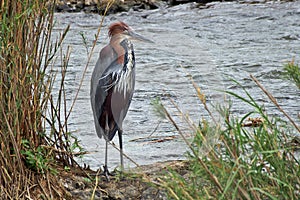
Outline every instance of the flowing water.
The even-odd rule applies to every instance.
[[[124,133],[124,152],[140,165],[153,163],[158,161],[184,159],[187,148],[175,129],[167,120],[161,118],[155,113],[151,102],[158,97],[160,97],[184,133],[189,134],[188,126],[181,119],[180,114],[171,103],[170,99],[174,100],[180,109],[190,117],[197,124],[199,120],[208,116],[198,98],[189,77],[191,73],[195,82],[207,96],[209,105],[221,103],[225,100],[218,90],[230,90],[245,96],[241,89],[229,79],[233,78],[240,82],[259,103],[264,106],[267,112],[273,116],[282,116],[279,112],[252,80],[249,75],[253,74],[277,99],[282,108],[296,120],[300,110],[300,93],[296,86],[287,81],[282,81],[280,73],[284,64],[294,58],[299,64],[300,48],[300,2],[277,2],[248,4],[230,3],[215,3],[203,10],[193,3],[147,11],[133,11],[107,16],[104,21],[103,27],[85,76],[81,89],[69,122],[69,128],[81,141],[82,146],[90,153],[81,160],[95,170],[104,164],[104,153],[105,141],[97,137],[94,128],[89,95],[91,73],[96,62],[101,48],[108,43],[107,28],[110,23],[119,20],[126,22],[138,33],[154,41],[154,44],[146,43],[134,43],[136,58],[136,90],[128,113],[123,125]],[[71,47],[71,55],[66,79],[67,101],[70,106],[74,98],[87,61],[87,51],[81,35],[85,36],[88,48],[90,52],[101,19],[100,15],[80,13],[56,13],[56,20],[55,33],[60,33],[69,23],[71,27],[64,44]],[[233,114],[241,117],[252,109],[240,102],[233,101]],[[109,151],[109,166],[113,168],[119,165],[119,152],[110,146]],[[125,166],[135,166],[132,162],[125,159]],[[115,137],[113,141],[117,144],[119,137]]]

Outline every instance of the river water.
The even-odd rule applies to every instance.
[[[151,103],[155,98],[160,97],[182,131],[188,136],[191,132],[179,113],[171,103],[170,98],[175,101],[179,108],[196,124],[203,118],[209,118],[200,102],[189,78],[190,73],[195,82],[207,96],[207,102],[214,115],[218,116],[211,105],[223,104],[225,98],[219,90],[230,90],[240,95],[245,96],[244,92],[229,79],[237,80],[246,88],[256,101],[265,107],[267,113],[273,116],[282,116],[279,112],[250,78],[250,74],[254,75],[277,99],[282,108],[294,119],[299,123],[297,116],[300,111],[300,91],[291,82],[282,80],[280,73],[284,64],[294,58],[299,64],[300,48],[300,1],[295,2],[276,2],[247,4],[231,3],[212,3],[205,10],[192,3],[170,7],[163,6],[158,10],[131,11],[127,13],[119,13],[105,17],[103,26],[90,62],[87,69],[80,92],[69,121],[69,128],[78,138],[86,151],[91,152],[78,161],[88,164],[92,169],[96,169],[104,164],[104,140],[97,138],[94,128],[89,96],[91,74],[98,57],[100,49],[108,43],[107,28],[110,23],[119,20],[124,21],[140,34],[154,41],[154,44],[146,43],[134,43],[136,58],[136,90],[128,113],[123,125],[124,133],[124,150],[127,155],[140,165],[149,164],[159,161],[184,159],[187,148],[175,129],[167,120],[160,118],[154,110]],[[81,78],[88,59],[87,51],[81,35],[85,36],[88,50],[90,51],[102,17],[96,14],[74,13],[55,13],[56,20],[54,33],[59,33],[69,24],[70,30],[64,43],[64,47],[71,47],[71,53],[66,80],[67,102],[69,106],[73,102]],[[233,104],[232,112],[235,116],[241,117],[252,109],[248,106],[232,98]],[[109,167],[112,169],[119,165],[119,152],[110,146],[109,151]],[[131,161],[125,159],[125,167],[135,166]],[[119,137],[115,137],[113,141],[117,144]]]

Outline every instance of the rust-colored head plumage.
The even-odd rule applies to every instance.
[[[134,32],[132,28],[125,23],[121,21],[113,23],[109,26],[109,30],[108,33],[110,38],[111,36],[111,41],[116,42],[122,41],[124,39],[139,41],[141,41],[153,43],[152,41]],[[113,37],[113,36],[117,36],[118,37]]]
[[[131,29],[126,23],[119,21],[120,22],[116,22],[110,25],[108,33],[111,38],[114,35],[122,33],[125,31],[130,31]]]

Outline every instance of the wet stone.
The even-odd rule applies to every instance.
[[[57,12],[79,12],[83,11],[87,13],[96,13],[103,14],[106,8],[106,1],[101,1],[99,5],[99,2],[95,0],[84,0],[86,1],[78,0],[58,0],[56,1],[55,10]],[[143,0],[129,0],[125,1],[119,0],[120,1],[116,1],[114,5],[113,4],[109,11],[109,14],[113,13],[117,13],[125,11],[126,12],[130,10],[132,8],[136,10],[137,9],[149,10],[150,9],[157,9],[159,6],[156,2],[155,0],[151,1]]]

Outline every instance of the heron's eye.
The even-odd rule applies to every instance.
[[[130,31],[126,28],[124,28],[123,32],[126,34],[130,33],[128,32]]]

